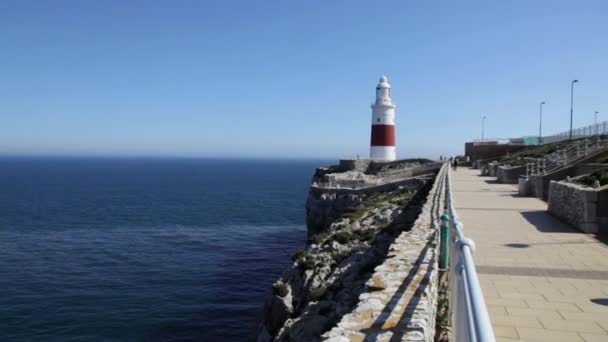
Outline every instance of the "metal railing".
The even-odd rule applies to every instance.
[[[463,226],[459,219],[454,206],[449,167],[446,162],[441,175],[445,192],[445,208],[447,215],[442,216],[443,226],[449,227],[449,234],[440,234],[444,237],[449,235],[449,256],[448,260],[449,268],[448,282],[450,294],[449,305],[450,309],[449,318],[453,333],[454,340],[458,342],[495,342],[495,337],[477,274],[472,254],[475,250],[475,243],[464,235]]]
[[[608,134],[608,121],[604,121],[596,124],[586,126],[578,128],[572,130],[572,140],[577,139],[599,135],[604,135]],[[568,140],[570,140],[570,130],[548,136],[543,136],[541,140],[541,144],[551,143]]]
[[[600,150],[608,148],[608,140],[599,135],[596,135],[592,137],[573,142],[567,146],[552,153],[548,154],[544,157],[530,160],[526,165],[526,173],[528,176],[535,175],[544,175],[555,171],[580,159],[590,155]]]

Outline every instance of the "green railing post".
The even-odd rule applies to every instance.
[[[443,270],[447,269],[449,264],[449,225],[450,217],[448,214],[444,214],[439,218],[441,219],[440,234],[440,253],[439,268]]]

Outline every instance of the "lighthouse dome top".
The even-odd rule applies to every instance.
[[[380,88],[389,88],[391,87],[386,76],[385,75],[381,75],[379,82],[377,87]]]

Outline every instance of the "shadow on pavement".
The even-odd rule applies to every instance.
[[[535,226],[536,229],[541,232],[554,233],[552,232],[567,233],[582,233],[575,229],[553,217],[546,211],[542,210],[537,211],[527,211],[521,212],[522,216],[530,223]]]

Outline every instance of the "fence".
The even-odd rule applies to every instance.
[[[598,135],[604,135],[608,134],[608,121],[605,121],[595,124],[578,128],[572,130],[572,139],[578,139]],[[542,137],[541,144],[550,143],[562,141],[566,140],[570,140],[570,130],[553,135],[547,136]]]

